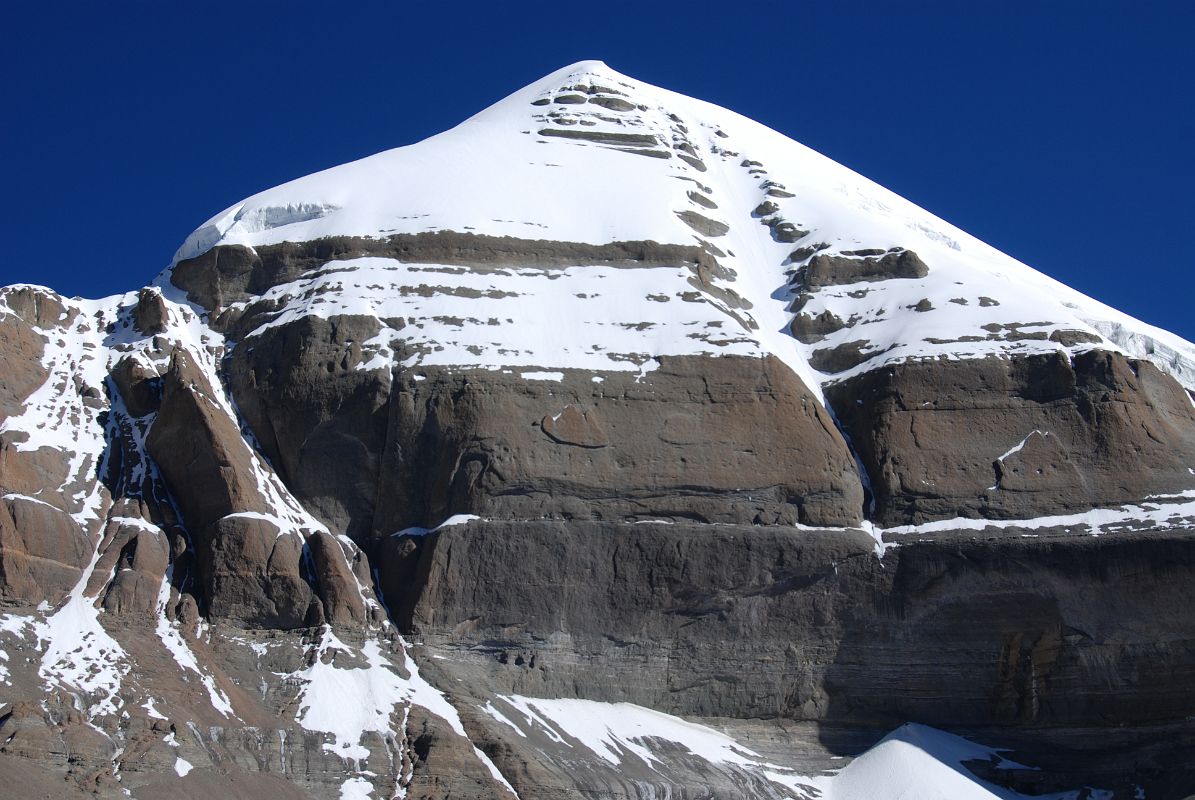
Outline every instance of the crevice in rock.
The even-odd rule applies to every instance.
[[[869,523],[874,520],[876,508],[876,497],[871,479],[862,456],[849,432],[840,419],[828,397],[825,397],[825,408],[846,445],[855,465],[857,475],[863,490],[863,501],[861,509],[862,518]]]

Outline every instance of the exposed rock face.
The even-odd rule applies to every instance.
[[[176,265],[172,278],[175,285],[186,290],[188,299],[209,310],[215,310],[223,306],[231,299],[238,299],[244,296],[245,290],[253,278],[253,269],[261,263],[254,249],[242,246],[224,246],[210,249],[200,256],[185,260]]]
[[[364,621],[365,614],[352,573],[345,565],[330,562],[332,553],[322,539],[314,550],[322,555],[316,559],[317,576],[303,566],[310,555],[304,539],[308,532],[289,532],[268,493],[263,474],[253,463],[253,454],[228,415],[214,399],[216,391],[184,351],[176,352],[164,380],[163,399],[145,443],[178,503],[195,542],[198,570],[211,616],[255,627],[290,629],[320,624],[330,618],[340,622]]]
[[[510,800],[515,796],[503,786],[495,784],[492,776],[467,747],[461,747],[462,742],[442,719],[416,707],[408,724],[408,734],[411,740],[411,778],[408,788],[409,796],[431,798],[448,797],[472,800]]]
[[[408,593],[405,598],[387,591],[394,611],[430,646],[460,649],[499,691],[535,696],[560,696],[573,681],[587,686],[586,699],[631,702],[673,713],[707,716],[767,717],[786,716],[819,716],[810,710],[828,703],[820,688],[822,674],[832,659],[841,621],[824,589],[840,580],[834,572],[855,559],[881,571],[872,554],[874,542],[862,532],[840,535],[769,528],[643,524],[632,527],[603,523],[471,523],[410,540],[418,547],[382,563],[382,572]],[[503,564],[501,577],[489,565]],[[515,573],[505,567],[518,562]]]
[[[715,374],[704,359],[668,359],[641,380],[625,373],[609,373],[597,384],[588,373],[565,375],[562,382],[530,381],[495,373],[452,373],[428,370],[400,376],[391,405],[391,439],[383,465],[376,528],[382,534],[415,525],[433,525],[458,512],[490,517],[639,520],[684,519],[712,522],[851,524],[859,520],[863,494],[850,455],[828,415],[788,369],[774,359],[719,358]]]
[[[19,411],[25,399],[46,380],[47,374],[40,362],[45,340],[33,330],[31,325],[16,315],[0,316],[0,328],[5,346],[0,352],[0,363],[5,379],[0,385],[0,415],[6,417]]]
[[[876,352],[870,347],[871,343],[866,340],[854,340],[831,347],[818,350],[813,353],[810,359],[810,365],[819,371],[828,374],[836,374],[844,372],[865,363]]]
[[[143,417],[155,411],[160,407],[162,397],[163,381],[155,368],[142,363],[132,356],[125,356],[117,362],[111,373],[111,378],[129,414],[133,417]]]
[[[1133,502],[1152,494],[1178,493],[1195,487],[1195,411],[1179,385],[1148,362],[1129,360],[1118,354],[1091,350],[1071,360],[1062,355],[961,361],[909,363],[870,372],[829,387],[826,395],[865,464],[875,496],[877,521],[887,526],[960,516],[1027,518]]]
[[[59,453],[21,450],[20,446],[29,436],[21,430],[7,430],[6,420],[21,414],[28,397],[51,378],[42,361],[47,339],[38,330],[49,329],[71,315],[54,294],[35,287],[8,287],[0,291],[5,308],[0,310],[0,430],[0,542],[0,600],[30,603],[55,602],[73,586],[90,557],[91,545],[79,538],[77,525],[61,505],[62,498],[49,493],[38,498],[44,488],[65,485],[68,473]]]
[[[863,493],[848,451],[823,408],[787,369],[773,359],[669,359],[642,379],[623,373],[565,375],[564,387],[491,371],[468,373],[428,368],[401,373],[393,389],[389,373],[362,369],[360,343],[377,333],[376,321],[355,317],[305,318],[256,334],[233,353],[233,395],[262,448],[293,492],[324,521],[362,541],[413,525],[433,525],[456,513],[644,519],[676,516],[713,521],[849,524],[859,519]]]
[[[209,603],[209,613],[214,617],[234,621],[247,627],[289,629],[319,625],[325,621],[324,611],[303,571],[304,543],[301,537],[283,534],[271,521],[249,518],[223,517],[204,531],[204,542],[199,549],[199,566]]]
[[[682,715],[801,719],[886,724],[915,714],[930,724],[991,725],[1015,720],[1078,727],[1097,725],[1106,713],[1127,721],[1174,721],[1192,713],[1190,652],[1195,636],[1180,576],[1195,570],[1195,549],[1185,535],[963,539],[942,537],[892,550],[881,563],[874,555],[866,535],[728,526],[715,532],[686,526],[475,522],[431,533],[391,568],[412,578],[401,608],[428,647],[465,653],[470,680],[482,677],[499,692],[556,697],[569,686],[586,686],[588,699],[631,702]],[[1103,694],[1109,684],[1124,687],[1112,710]],[[1116,599],[1092,605],[1083,598],[1106,592]],[[1160,631],[1175,635],[1170,645],[1158,646]],[[1132,627],[1118,626],[1123,614],[1136,620]],[[1121,632],[1107,639],[1110,623]]]
[[[710,218],[691,210],[686,210],[678,214],[681,220],[702,235],[713,237],[724,236],[729,230],[729,226],[724,223]]]
[[[389,370],[361,370],[361,344],[379,331],[377,319],[345,316],[327,320],[312,316],[262,332],[234,350],[230,372],[231,391],[254,436],[282,479],[323,522],[358,539],[371,530],[379,477],[378,466],[386,443],[391,380]]]
[[[105,610],[116,615],[140,615],[148,620],[156,617],[160,591],[170,563],[170,541],[148,523],[138,524],[132,520],[111,524],[110,539],[103,555],[96,564],[99,575],[113,575],[111,582],[104,587],[102,604]]]
[[[77,582],[90,555],[90,543],[80,538],[75,522],[66,512],[34,499],[14,496],[0,501],[0,599],[21,601],[34,605],[44,601],[55,602]]]
[[[137,304],[133,311],[133,319],[138,331],[148,335],[153,335],[165,332],[168,326],[168,310],[160,291],[155,289],[146,288],[139,292]]]
[[[250,452],[233,421],[214,400],[215,390],[185,352],[177,352],[173,358],[169,370],[164,377],[162,402],[146,443],[149,454],[155,459],[178,502],[188,527],[198,534],[233,512],[269,513],[270,509],[252,470]]]
[[[348,561],[352,556],[344,551],[340,543],[328,533],[320,531],[308,538],[307,547],[311,555],[315,583],[323,603],[325,621],[335,626],[362,626],[369,622],[364,598]],[[363,561],[361,567],[367,582],[369,578],[368,563]]]
[[[823,339],[826,334],[832,333],[845,327],[845,322],[830,311],[824,311],[817,315],[798,314],[794,319],[790,327],[793,336],[803,343],[809,344]]]
[[[582,411],[575,405],[569,404],[558,414],[545,416],[541,421],[541,427],[547,436],[557,443],[574,445],[587,448],[599,448],[609,446],[610,442],[596,410]]]
[[[43,329],[50,329],[68,319],[72,314],[56,294],[43,288],[34,286],[10,286],[0,290],[4,303],[8,310],[28,326]]]
[[[1065,730],[1101,726],[1109,716],[1129,724],[1174,724],[1193,712],[1195,627],[1185,586],[1195,570],[1195,549],[1187,533],[1101,536],[967,537],[954,533],[893,549],[879,562],[866,535],[743,527],[699,528],[691,526],[473,522],[410,540],[416,546],[383,565],[383,573],[408,589],[400,611],[450,678],[461,678],[474,692],[549,697],[582,693],[588,699],[637,703],[675,714],[790,719],[882,726],[913,716],[935,725],[1039,726],[1038,746]],[[1088,774],[1112,778],[1127,765],[1101,754],[1086,758]]]

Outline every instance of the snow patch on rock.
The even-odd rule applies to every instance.
[[[94,598],[86,596],[85,590],[95,570],[100,554],[97,548],[79,580],[60,607],[34,626],[40,645],[44,647],[39,673],[50,689],[60,686],[77,695],[80,707],[90,720],[116,714],[124,703],[121,693],[122,681],[130,666],[128,655],[123,648],[100,624],[100,610],[96,607]]]
[[[385,655],[376,639],[367,639],[359,649],[351,647],[339,639],[329,627],[325,627],[319,643],[313,650],[310,666],[287,677],[300,684],[297,720],[304,729],[330,734],[331,741],[322,748],[352,764],[365,761],[371,753],[363,741],[369,732],[383,737],[406,724],[406,705],[418,705],[445,721],[458,736],[469,740],[458,713],[441,692],[426,681],[405,649],[399,651],[402,666],[409,674],[404,678]],[[474,753],[494,778],[514,794],[514,790],[487,756],[474,746]],[[355,666],[338,666],[340,658],[351,661]]]
[[[198,676],[208,694],[212,707],[225,717],[236,717],[235,712],[226,693],[216,686],[213,676],[202,668],[175,624],[169,621],[166,616],[166,610],[171,594],[171,582],[172,569],[168,569],[162,581],[158,596],[157,611],[156,633],[179,667]]]

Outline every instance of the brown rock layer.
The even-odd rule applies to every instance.
[[[104,555],[97,561],[96,575],[112,577],[103,594],[102,604],[105,610],[118,615],[136,614],[156,619],[159,592],[170,561],[169,543],[164,533],[153,531],[149,525],[144,526],[123,522],[112,524],[116,528],[106,542]]]
[[[1103,351],[1089,351],[1070,360],[1063,353],[1003,359],[908,363],[878,369],[827,387],[827,397],[867,469],[876,500],[875,519],[885,526],[961,516],[1008,519],[1051,515],[1139,501],[1149,495],[1195,489],[1195,411],[1181,387],[1151,364]]]
[[[183,514],[185,523],[194,534],[199,534],[227,514],[243,511],[266,513],[271,509],[257,484],[251,464],[251,453],[234,422],[215,400],[215,390],[189,354],[181,350],[176,352],[163,381],[163,396],[156,420],[146,440],[146,448],[158,465]]]
[[[835,255],[815,255],[800,272],[800,278],[804,285],[811,288],[886,280],[896,278],[921,278],[928,275],[928,268],[915,252],[901,249],[885,252],[881,251],[856,251]]]
[[[170,276],[173,284],[187,292],[188,299],[214,312],[234,302],[244,301],[311,271],[335,266],[335,261],[366,256],[386,257],[406,262],[467,266],[476,271],[507,266],[560,268],[584,264],[634,267],[647,264],[716,266],[713,257],[697,246],[662,244],[652,241],[618,241],[600,245],[549,240],[532,240],[448,231],[438,231],[413,234],[399,234],[383,239],[337,236],[305,242],[286,242],[254,249],[237,245],[221,245],[175,265]],[[237,320],[215,315],[212,323],[230,330]]]
[[[242,517],[225,517],[206,530],[199,546],[199,566],[211,617],[230,621],[251,628],[293,629],[323,624],[326,620],[324,611],[304,571],[306,547],[302,537],[294,533],[281,534],[276,525],[268,521]]]
[[[0,420],[20,413],[25,399],[47,379],[48,375],[41,362],[45,341],[44,337],[33,330],[29,324],[14,314],[0,314],[0,339],[4,345],[0,350],[0,373],[5,377],[0,383]],[[11,304],[14,298],[10,292],[5,299]]]
[[[830,417],[788,368],[773,358],[660,358],[660,366],[638,379],[631,373],[608,373],[596,384],[589,373],[566,373],[562,381],[532,381],[493,371],[420,369],[397,379],[390,407],[389,437],[381,472],[375,530],[382,535],[410,526],[431,526],[456,513],[474,513],[488,518],[637,519],[686,519],[710,522],[849,524],[859,521],[862,493],[851,457]]]

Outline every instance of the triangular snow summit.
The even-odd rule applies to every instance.
[[[1195,387],[1195,345],[1139,322],[1042,275],[824,156],[733,112],[634,80],[594,60],[559,69],[450,130],[421,142],[311,175],[255,195],[218,214],[189,236],[175,257],[182,263],[220,246],[270,247],[342,237],[357,241],[329,251],[327,261],[359,250],[411,262],[436,259],[533,268],[617,264],[606,269],[572,270],[553,288],[557,274],[432,274],[351,259],[359,276],[259,275],[249,289],[288,305],[282,320],[304,313],[371,312],[383,317],[419,316],[422,309],[475,309],[468,316],[514,318],[498,338],[486,331],[453,331],[432,323],[404,335],[445,348],[417,359],[439,364],[634,369],[655,355],[769,350],[817,385],[906,360],[1116,349],[1153,361],[1189,388]],[[471,304],[439,298],[395,299],[392,289],[424,285],[494,294]],[[548,322],[556,335],[538,347],[519,335]],[[683,252],[613,247],[640,241],[698,249]],[[620,326],[650,322],[651,330],[623,341]],[[655,267],[652,272],[614,271],[628,262]],[[710,309],[684,308],[689,291]],[[221,298],[227,304],[246,300],[230,288]],[[323,309],[303,299],[319,292]],[[192,287],[183,268],[174,281]],[[439,242],[428,234],[458,233]],[[662,263],[691,270],[661,270]]]
[[[439,136],[302,178],[253,196],[216,216],[187,239],[163,279],[207,310],[213,325],[251,343],[304,318],[368,320],[353,341],[355,369],[427,378],[427,370],[480,370],[523,379],[575,384],[644,377],[682,358],[688,371],[733,373],[732,360],[761,359],[785,365],[834,416],[862,468],[855,493],[836,482],[788,487],[799,495],[842,498],[830,513],[800,511],[795,519],[817,525],[852,521],[856,492],[868,494],[868,516],[887,526],[961,517],[1024,519],[1072,513],[1195,489],[1191,400],[1179,387],[1195,388],[1195,346],[1107,307],[1025,266],[872,182],[758,123],[716,106],[647,85],[590,60],[556,71]],[[1129,409],[1128,414],[1086,414],[1089,403]],[[762,521],[789,519],[768,506],[759,512]],[[601,399],[572,391],[579,408]],[[911,417],[922,436],[906,442]],[[823,450],[833,473],[840,458]],[[1036,430],[1043,436],[1017,449]]]

